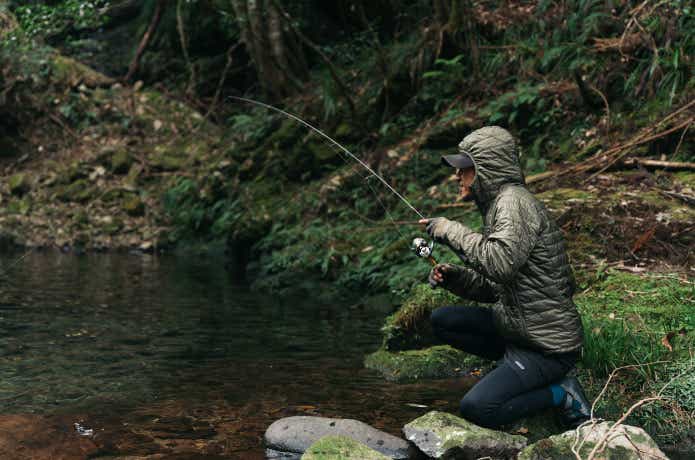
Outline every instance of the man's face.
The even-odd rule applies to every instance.
[[[471,188],[475,178],[475,171],[474,167],[468,167],[470,168],[458,169],[456,171],[456,175],[459,182],[459,199],[465,201],[471,200],[473,198]]]

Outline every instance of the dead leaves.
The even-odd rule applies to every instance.
[[[671,343],[672,339],[677,335],[682,336],[686,335],[686,328],[682,328],[678,331],[672,331],[663,336],[661,340],[661,344],[668,349],[669,352],[673,352],[673,347]]]
[[[643,247],[646,243],[650,241],[654,235],[657,227],[653,226],[641,235],[635,242],[631,250],[633,254]]]

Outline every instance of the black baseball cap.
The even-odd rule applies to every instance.
[[[449,166],[459,169],[463,169],[468,168],[474,165],[473,161],[469,155],[465,153],[458,153],[460,154],[445,155],[441,157],[442,163]]]

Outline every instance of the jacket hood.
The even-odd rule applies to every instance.
[[[481,211],[485,212],[497,195],[504,184],[524,184],[525,182],[518,153],[517,143],[511,134],[506,130],[497,126],[490,126],[478,129],[466,136],[458,146],[459,152],[468,154],[473,161],[476,173],[474,181],[471,188],[476,202]]]

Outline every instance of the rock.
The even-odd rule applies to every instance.
[[[434,458],[461,459],[477,459],[483,457],[489,457],[493,459],[514,459],[518,452],[526,446],[527,442],[523,436],[515,435],[483,428],[454,415],[436,411],[431,411],[404,426],[403,430],[407,439],[412,442],[427,455]]]
[[[645,458],[654,459],[668,459],[648,434],[641,428],[628,425],[621,425],[609,436],[610,440],[604,450],[600,453],[599,458],[619,460],[636,460]],[[525,460],[564,459],[571,460],[577,459],[571,448],[577,439],[576,430],[571,430],[564,433],[541,440],[525,448],[519,455],[518,460]],[[604,438],[613,425],[613,422],[602,422],[592,426],[587,426],[580,429],[579,439],[584,440],[579,450],[580,458],[587,458],[596,445]]]
[[[381,349],[365,357],[365,367],[380,372],[386,380],[402,383],[428,379],[435,379],[450,378],[465,375],[471,370],[485,365],[483,360],[474,356],[446,345],[441,345],[418,350],[396,351],[389,351]]]
[[[11,176],[8,182],[10,192],[16,195],[22,195],[29,191],[31,187],[29,180],[26,174],[22,173],[18,173]]]
[[[390,458],[348,437],[340,436],[327,436],[320,439],[309,447],[309,449],[302,455],[301,460],[338,460],[345,459],[368,460],[389,460]]]
[[[401,307],[393,315],[388,316],[382,329],[384,335],[383,348],[390,351],[417,349],[435,344],[431,330],[430,321],[430,316],[433,310],[444,305],[456,305],[459,300],[456,296],[443,289],[434,290],[427,284],[422,284],[415,287]],[[400,247],[396,249],[400,254],[404,248]]]
[[[138,216],[143,216],[145,212],[145,205],[137,195],[132,195],[124,200],[122,204],[123,209],[128,215],[137,217]]]
[[[278,453],[299,454],[303,453],[318,440],[327,436],[339,436],[351,438],[382,454],[395,459],[403,459],[408,458],[408,443],[397,437],[376,429],[358,420],[303,416],[294,416],[277,420],[267,429],[264,437],[269,457]]]

